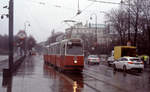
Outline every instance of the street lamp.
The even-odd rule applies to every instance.
[[[3,8],[7,8],[9,10],[8,14],[3,14],[1,15],[1,19],[5,18],[3,17],[5,16],[9,18],[9,25],[8,23],[9,29],[9,45],[8,43],[9,47],[9,58],[8,69],[3,69],[3,78],[7,77],[11,77],[12,76],[13,68],[13,61],[14,57],[13,59],[14,51],[13,53],[14,47],[14,42],[13,38],[14,40],[13,34],[13,30],[14,26],[13,28],[14,23],[13,18],[14,20],[13,16],[14,14],[13,10],[14,8],[13,4],[14,6],[14,0],[9,0],[9,9],[8,6],[4,6]]]
[[[94,13],[92,13],[90,17],[90,20],[92,20],[92,17],[94,14],[95,18],[95,34],[96,38],[95,41],[97,44],[97,15]]]
[[[95,13],[93,13],[90,15],[90,20],[92,20],[92,17],[93,15],[95,16],[95,43],[94,43],[94,47],[92,47],[92,49],[96,53],[96,48],[97,48],[97,15]],[[96,44],[96,45],[95,45]],[[96,46],[96,47],[95,46]]]
[[[130,34],[130,12],[131,2],[132,1],[128,0],[128,4],[125,4],[124,1],[125,0],[121,0],[120,3],[122,8],[122,5],[126,5],[129,7],[128,10],[129,14],[128,12],[128,41],[129,43],[131,39]]]
[[[14,0],[9,0],[9,69],[11,74],[13,70],[12,71],[13,67],[13,57],[14,51],[13,53],[14,48],[14,44],[13,46],[14,41],[13,38],[14,40],[13,33],[14,29],[13,31],[14,27],[14,17],[13,19],[14,11]]]
[[[29,21],[25,21],[24,24],[24,31],[27,31],[27,26],[31,26]],[[24,40],[25,48],[24,46],[25,56],[27,53],[27,40],[26,39]]]
[[[25,21],[27,22],[24,22],[24,30],[26,31],[27,30],[27,26],[31,26],[29,21]]]
[[[2,14],[1,17],[1,19],[3,19],[5,15],[8,19],[9,15],[7,14]]]

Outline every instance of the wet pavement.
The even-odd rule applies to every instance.
[[[121,71],[114,72],[112,68],[107,66],[103,64],[97,65],[85,65],[85,68],[82,73],[73,72],[61,73],[57,71],[52,67],[51,67],[44,65],[43,57],[36,55],[38,56],[33,56],[27,57],[20,67],[18,71],[13,75],[13,77],[8,79],[4,81],[2,77],[2,71],[0,71],[0,92],[149,92],[150,88],[150,71],[145,71],[142,73],[132,72],[124,73]],[[5,65],[1,65],[0,67],[5,67]]]
[[[8,59],[8,55],[0,55],[0,62],[4,60]]]

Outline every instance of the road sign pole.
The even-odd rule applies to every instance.
[[[13,0],[10,0],[9,3],[9,66],[10,74],[12,72],[13,64],[13,53],[14,55],[13,48],[14,50],[13,45],[14,47],[13,42]]]

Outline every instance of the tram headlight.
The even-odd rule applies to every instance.
[[[74,60],[75,65],[77,62],[77,60]]]

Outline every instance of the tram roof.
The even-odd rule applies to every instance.
[[[72,38],[68,39],[65,39],[61,41],[52,43],[49,45],[51,46],[62,43],[68,43],[66,42],[73,40],[71,41],[76,40],[82,40],[79,38]]]

